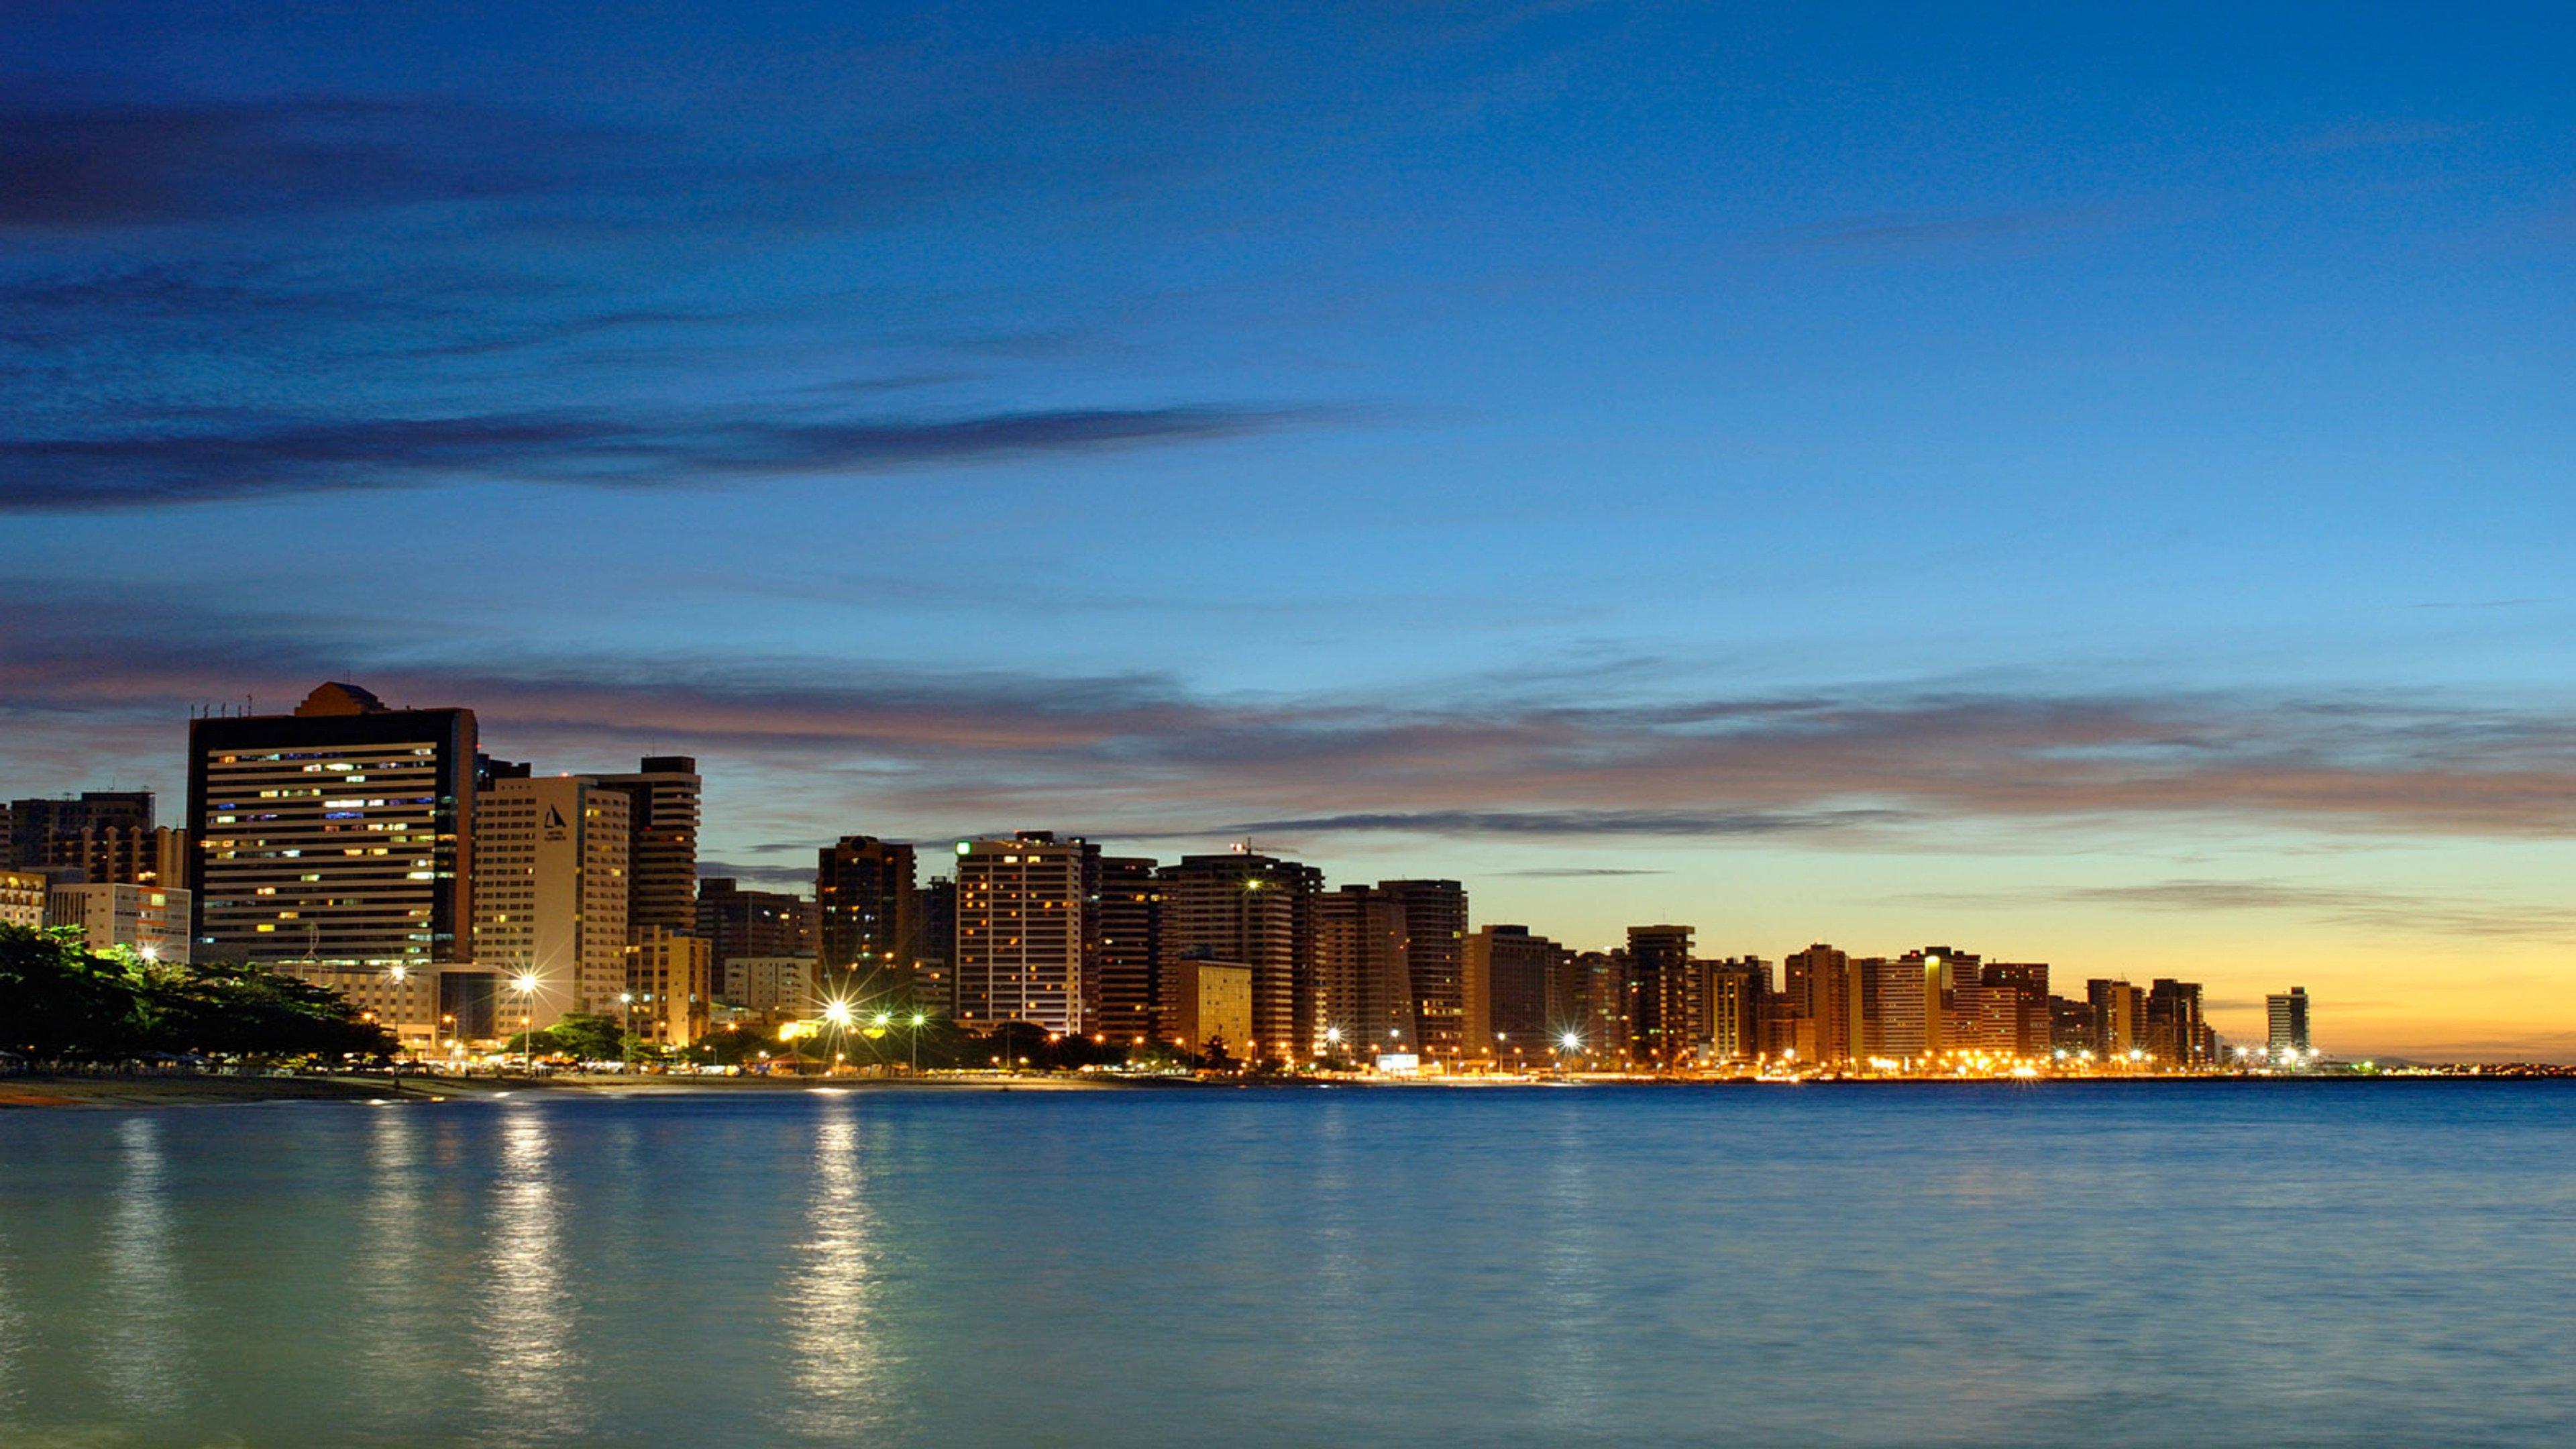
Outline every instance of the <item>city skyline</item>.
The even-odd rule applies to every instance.
[[[2325,29],[2277,16],[1959,15],[1932,27],[1892,9],[1565,7],[1307,17],[1179,8],[1080,18],[1002,5],[889,16],[702,4],[637,17],[348,15],[283,5],[240,27],[158,5],[22,6],[1,19],[0,234],[0,795],[183,785],[179,721],[193,705],[287,707],[319,678],[361,681],[398,704],[473,707],[500,753],[579,772],[686,754],[705,771],[707,873],[769,884],[848,833],[937,842],[1047,828],[1170,858],[1245,837],[1345,880],[1460,879],[1486,919],[1604,944],[1638,921],[1692,921],[1729,951],[1956,941],[2089,976],[2201,979],[2231,1037],[2261,1039],[2268,994],[2303,982],[2342,1049],[2426,1058],[2575,1060],[2576,818],[2567,377],[2571,116],[2545,17],[2384,8]]]
[[[2199,981],[2087,978],[2084,998],[2050,992],[2051,966],[1939,945],[1874,956],[1814,941],[1782,959],[1701,955],[1692,924],[1628,925],[1623,949],[1565,946],[1521,923],[1477,924],[1461,881],[1418,877],[1333,885],[1320,867],[1258,851],[1250,840],[1164,864],[1042,829],[956,842],[949,876],[918,877],[915,844],[851,834],[818,849],[807,895],[754,891],[698,859],[704,781],[692,756],[645,756],[636,772],[549,773],[488,752],[471,708],[401,709],[353,681],[321,682],[290,713],[210,712],[190,716],[189,791],[180,827],[162,826],[149,790],[0,802],[1,880],[30,889],[35,920],[79,927],[94,951],[121,945],[167,961],[260,962],[341,993],[414,1053],[494,1039],[511,1003],[531,1030],[575,1014],[619,1016],[669,1047],[699,1043],[723,1010],[732,1024],[806,1018],[844,1027],[862,1010],[931,1014],[973,1032],[1015,1027],[1125,1044],[1215,1042],[1291,1070],[1375,1048],[1425,1062],[1525,1065],[1531,1048],[1645,1066],[1955,1064],[1983,1072],[2130,1058],[2195,1070],[2246,1061],[2249,1044],[2226,1042]],[[2263,1054],[2313,1064],[2306,995],[2266,996]]]

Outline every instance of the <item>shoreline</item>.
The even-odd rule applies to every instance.
[[[1066,1075],[797,1078],[733,1077],[682,1078],[603,1076],[512,1077],[362,1074],[266,1077],[192,1076],[23,1076],[0,1078],[0,1111],[59,1109],[132,1109],[315,1102],[416,1103],[491,1100],[522,1092],[581,1094],[614,1098],[754,1092],[839,1092],[905,1089],[957,1092],[1103,1092],[1181,1090],[1422,1090],[1647,1087],[1675,1089],[2168,1086],[2243,1084],[2349,1085],[2436,1082],[2470,1083],[2576,1081],[2576,1074],[2528,1069],[2359,1075],[2156,1075],[2043,1078],[1979,1077],[1868,1077],[1813,1079],[1591,1077],[1217,1080],[1159,1077],[1083,1077]]]

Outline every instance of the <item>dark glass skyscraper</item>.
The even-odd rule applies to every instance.
[[[340,977],[464,961],[470,953],[471,832],[476,726],[471,710],[393,709],[357,686],[330,682],[315,689],[292,715],[199,717],[190,722],[188,821],[197,839],[188,884],[194,893],[196,955],[310,967],[331,985],[353,985]]]
[[[909,995],[913,988],[913,958],[920,941],[914,914],[915,851],[911,845],[855,834],[819,851],[815,892],[819,932],[819,960],[827,988],[851,984],[872,995],[881,991]]]

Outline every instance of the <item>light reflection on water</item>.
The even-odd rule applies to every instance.
[[[876,1321],[872,1303],[876,1228],[866,1200],[860,1127],[852,1103],[836,1097],[818,1108],[803,1236],[786,1268],[794,1286],[785,1331],[791,1348],[790,1393],[782,1407],[789,1424],[818,1439],[861,1422],[879,1406],[883,1387],[884,1326]]]
[[[1315,1444],[1320,1443],[2311,1444],[2576,1442],[2563,1358],[2576,1260],[2576,1092],[2546,1087],[2287,1088],[1549,1091],[721,1094],[606,1100],[563,1093],[434,1106],[0,1114],[0,1445],[448,1448],[491,1445]]]
[[[178,1315],[184,1307],[175,1252],[168,1163],[161,1145],[163,1119],[155,1114],[128,1117],[115,1124],[122,1183],[110,1213],[100,1256],[102,1347],[97,1366],[109,1394],[133,1417],[151,1420],[183,1411],[190,1388]]]
[[[581,1379],[575,1305],[566,1285],[568,1243],[556,1195],[549,1114],[535,1101],[524,1099],[503,1108],[498,1174],[492,1189],[489,1236],[481,1298],[485,1308],[474,1336],[479,1359],[470,1369],[483,1383],[492,1431],[509,1442],[531,1442],[578,1434],[591,1418],[589,1398]]]

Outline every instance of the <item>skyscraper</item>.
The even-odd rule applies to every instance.
[[[909,998],[913,990],[913,963],[919,935],[914,916],[915,851],[912,845],[854,834],[818,851],[815,893],[819,928],[819,957],[827,989]]]
[[[638,772],[594,776],[599,786],[624,792],[629,798],[629,931],[636,934],[653,927],[681,934],[692,934],[696,928],[697,852],[701,815],[702,781],[690,756],[643,757]]]
[[[956,933],[956,883],[950,877],[935,877],[916,888],[913,897],[918,944],[915,955],[917,963],[913,997],[920,1009],[951,1014],[956,1009],[953,973]]]
[[[1641,1056],[1662,1066],[1693,1060],[1707,1031],[1704,974],[1692,959],[1694,929],[1685,925],[1660,924],[1628,927],[1626,957],[1633,984],[1636,1038]]]
[[[507,983],[523,975],[535,978],[534,1000],[506,997],[512,1031],[529,1015],[540,1031],[569,1010],[616,1016],[627,987],[630,930],[629,852],[633,839],[629,792],[585,776],[499,779],[476,800],[473,946],[476,963]]]
[[[1251,968],[1253,1040],[1243,1054],[1250,1060],[1272,1057],[1291,1059],[1313,1050],[1316,1031],[1310,1022],[1307,1040],[1298,1040],[1298,980],[1311,972],[1315,924],[1312,897],[1321,890],[1321,874],[1315,868],[1241,848],[1225,854],[1189,856],[1162,871],[1164,956],[1172,960],[1191,958],[1240,963]]]
[[[2208,1040],[2202,1012],[2202,989],[2199,984],[2166,978],[2152,980],[2146,996],[2145,1045],[2150,1055],[2173,1066],[2196,1066],[2206,1059]]]
[[[1499,1061],[1511,1062],[1515,1046],[1523,1060],[1546,1061],[1558,1016],[1551,1006],[1551,993],[1572,954],[1564,947],[1519,925],[1492,925],[1472,931],[1465,940],[1464,964],[1467,1010],[1467,1048],[1471,1055],[1493,1054]]]
[[[2140,1045],[2145,1023],[2144,992],[2125,981],[2096,978],[2087,981],[2087,1003],[2091,1011],[2094,1036],[2091,1049],[2105,1061],[2121,1058]]]
[[[1149,1039],[1156,1034],[1161,961],[1161,889],[1157,862],[1142,857],[1098,857],[1087,928],[1092,939],[1088,948],[1085,992],[1086,1030],[1123,1043]]]
[[[713,968],[720,974],[725,964],[733,959],[816,957],[818,909],[815,903],[793,894],[742,888],[735,878],[715,877],[700,881],[694,934],[708,941]]]
[[[1783,991],[1794,1009],[1814,1022],[1815,1048],[1818,1060],[1829,1063],[1845,1062],[1860,1056],[1863,1037],[1860,1008],[1863,995],[1857,988],[1848,954],[1822,942],[1785,957]]]
[[[1405,1051],[1416,1051],[1420,1038],[1404,956],[1404,920],[1396,903],[1372,886],[1354,883],[1319,893],[1313,901],[1314,951],[1301,1001],[1301,1040],[1309,1054],[1368,1057],[1397,1043]]]
[[[1769,982],[1768,964],[1759,958],[1749,957],[1698,962],[1703,978],[1710,1058],[1720,1061],[1742,1061],[1752,1059],[1767,1048],[1763,1033]]]
[[[2267,995],[2268,1047],[2276,1057],[2288,1051],[2304,1055],[2311,1050],[2309,999],[2303,987],[2295,986],[2285,993]]]
[[[1394,904],[1402,925],[1405,976],[1410,986],[1421,1056],[1455,1061],[1463,1056],[1467,1043],[1464,951],[1469,919],[1468,895],[1458,881],[1413,879],[1378,882],[1378,892]]]
[[[1078,839],[1059,841],[1048,831],[1027,831],[1007,840],[960,841],[955,850],[957,903],[954,981],[959,1023],[981,1030],[1011,1022],[1028,1022],[1052,1032],[1077,1032],[1082,1025],[1087,862],[1097,849]]]
[[[427,1028],[436,1012],[429,979],[438,971],[462,968],[470,957],[475,718],[465,709],[394,710],[357,685],[326,683],[316,688],[290,716],[205,716],[190,720],[188,822],[197,847],[190,863],[197,959],[254,960],[342,990],[387,1021]]]
[[[1941,1008],[1939,988],[1940,968],[1936,960],[1928,964],[1922,952],[1894,959],[1872,958],[1867,963],[1867,993],[1875,1009],[1876,1030],[1872,1043],[1874,1053],[1902,1061],[1918,1062],[1937,1048],[1937,1022]]]

